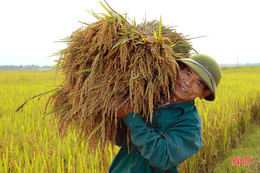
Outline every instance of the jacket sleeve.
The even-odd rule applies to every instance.
[[[139,150],[144,158],[148,160],[151,166],[162,170],[167,170],[179,164],[185,160],[189,157],[198,152],[201,148],[202,144],[201,127],[197,124],[191,119],[184,119],[171,125],[164,133],[155,131],[153,128],[147,127],[141,118],[138,114],[130,113],[124,119],[125,124],[130,130],[130,137],[132,142]]]

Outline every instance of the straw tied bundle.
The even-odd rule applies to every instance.
[[[158,21],[146,22],[140,25],[131,24],[121,15],[113,11],[106,9],[109,14],[101,16],[93,13],[98,19],[98,21],[76,31],[66,39],[67,47],[59,52],[60,56],[57,64],[57,68],[64,73],[64,80],[61,86],[50,98],[50,102],[52,106],[52,112],[59,121],[59,131],[62,136],[65,135],[67,130],[71,128],[76,130],[80,138],[88,141],[88,147],[95,147],[98,143],[103,150],[110,143],[114,144],[117,130],[122,122],[117,116],[117,110],[123,105],[131,107],[133,112],[138,113],[142,112],[141,116],[151,121],[152,116],[148,117],[153,110],[156,103],[162,99],[168,98],[174,89],[178,67],[176,63],[176,58],[188,57],[191,47],[188,40],[171,28],[163,26]]]

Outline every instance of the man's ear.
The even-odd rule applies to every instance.
[[[211,93],[212,92],[208,89],[204,91],[204,93],[198,98],[202,99],[210,95]]]

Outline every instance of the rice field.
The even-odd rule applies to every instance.
[[[99,154],[100,153],[97,149],[95,154],[87,155],[87,148],[84,143],[78,143],[75,132],[71,131],[66,138],[61,139],[58,134],[57,124],[50,115],[44,116],[44,110],[47,97],[42,97],[31,101],[20,111],[16,113],[15,110],[25,101],[35,95],[52,89],[61,82],[61,76],[56,76],[54,71],[0,71],[0,166],[0,173],[15,172],[61,172],[72,173],[76,172],[93,173],[107,172],[108,167],[119,148],[110,148],[102,158]],[[217,98],[213,103],[199,100],[195,100],[203,122],[203,137],[204,135],[203,147],[201,151],[180,165],[180,172],[213,172],[215,163],[226,158],[232,149],[239,145],[241,133],[250,132],[252,123],[260,123],[260,115],[259,111],[260,97],[260,66],[257,67],[247,67],[227,68],[222,70],[223,77],[217,92]]]

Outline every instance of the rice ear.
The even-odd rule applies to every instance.
[[[169,98],[174,89],[178,66],[176,62],[177,58],[189,57],[192,47],[188,39],[170,27],[163,26],[161,18],[159,22],[155,20],[136,25],[135,22],[131,25],[126,18],[101,4],[105,9],[108,14],[98,15],[91,11],[98,21],[84,26],[75,31],[63,41],[67,43],[67,47],[57,53],[60,57],[57,62],[56,69],[65,75],[62,84],[49,99],[52,104],[50,108],[53,116],[57,118],[59,122],[59,131],[63,136],[69,128],[76,130],[78,137],[84,141],[88,141],[89,152],[99,143],[99,147],[103,150],[107,147],[109,143],[115,144],[116,135],[121,120],[116,117],[116,111],[124,104],[128,104],[134,113],[142,113],[141,116],[147,119],[147,121],[152,121],[152,114],[155,104],[163,99]]]

